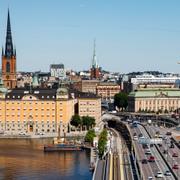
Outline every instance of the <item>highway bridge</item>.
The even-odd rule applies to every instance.
[[[125,118],[129,118],[129,119],[133,118],[137,118],[137,119],[145,121],[150,119],[155,122],[159,122],[164,123],[170,126],[177,126],[180,122],[180,120],[177,120],[168,116],[163,114],[164,115],[152,113],[141,113],[125,112],[116,112],[118,113],[113,113],[113,115],[115,115],[122,118],[122,117]]]

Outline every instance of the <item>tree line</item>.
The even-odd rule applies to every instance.
[[[73,115],[70,123],[71,125],[77,127],[75,128],[80,128],[82,130],[88,130],[93,127],[95,126],[95,118],[93,117],[88,116],[84,116],[80,117],[78,114],[74,114],[76,115]]]

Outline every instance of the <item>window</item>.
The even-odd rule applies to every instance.
[[[10,63],[8,61],[6,64],[6,72],[10,73]]]

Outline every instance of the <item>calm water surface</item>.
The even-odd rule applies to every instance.
[[[43,153],[43,145],[48,143],[49,140],[41,139],[34,140],[26,139],[0,139],[0,179],[7,180],[49,180],[92,180],[92,175],[89,171],[89,159],[90,153],[86,151],[72,152]]]

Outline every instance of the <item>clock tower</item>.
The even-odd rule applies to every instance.
[[[5,52],[3,48],[2,49],[2,79],[5,87],[9,89],[15,88],[17,84],[16,73],[16,51],[13,47],[12,36],[11,31],[10,16],[9,11],[8,9],[7,26],[6,39],[5,48]]]

